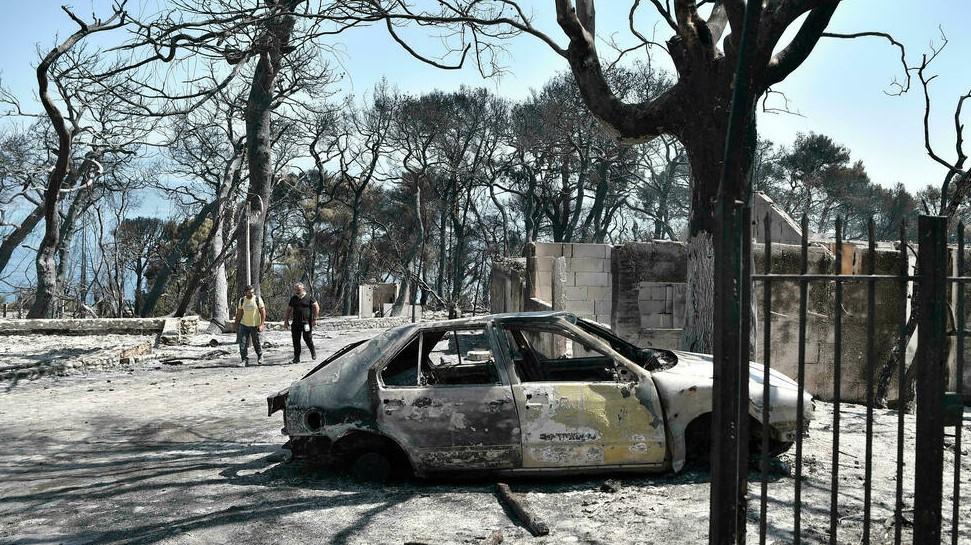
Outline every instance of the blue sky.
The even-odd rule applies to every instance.
[[[922,98],[918,88],[902,98],[883,94],[894,77],[903,78],[897,52],[882,40],[872,38],[857,40],[824,40],[805,64],[779,88],[802,115],[761,115],[760,134],[778,143],[790,143],[799,130],[825,133],[849,148],[855,158],[862,159],[875,181],[888,186],[900,181],[913,190],[930,183],[939,184],[944,171],[926,156],[921,135]],[[946,158],[954,155],[953,107],[958,97],[971,87],[971,74],[961,62],[971,51],[971,36],[961,32],[961,22],[971,20],[971,0],[844,0],[830,28],[838,33],[874,30],[890,32],[906,45],[913,61],[939,36],[939,24],[951,41],[933,68],[939,75],[932,88],[935,110],[932,120],[932,139]],[[348,75],[342,83],[346,92],[364,93],[383,76],[406,92],[420,92],[432,89],[453,89],[462,84],[482,85],[511,98],[522,98],[567,65],[535,37],[522,37],[508,42],[503,62],[509,73],[498,79],[483,80],[471,66],[461,71],[445,71],[420,64],[389,39],[381,27],[348,32],[331,43],[343,52],[340,59]],[[64,0],[0,0],[5,15],[0,21],[0,77],[5,85],[27,101],[32,97],[37,46],[46,49],[54,45],[54,35],[65,36],[76,28],[59,7]],[[598,4],[598,33],[603,40],[625,28],[628,2],[601,0]],[[551,0],[527,0],[524,4],[534,12],[537,26],[548,31],[560,44],[565,42],[555,26]],[[107,0],[69,0],[78,14],[107,13]],[[441,50],[438,40],[413,32],[408,34],[416,48],[433,53]],[[164,0],[129,0],[130,11],[153,13]],[[639,21],[648,33],[655,24],[647,2]],[[658,25],[658,38],[666,38],[664,26]],[[617,38],[630,43],[628,33],[620,33]],[[663,62],[663,51],[654,56]]]

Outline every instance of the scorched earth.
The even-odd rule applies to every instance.
[[[100,368],[84,374],[0,382],[0,543],[129,544],[252,543],[323,544],[480,543],[499,530],[507,543],[698,543],[707,541],[709,474],[695,469],[675,475],[514,480],[509,483],[551,527],[550,536],[534,538],[497,501],[494,481],[399,481],[384,485],[359,483],[339,472],[285,461],[279,418],[266,418],[266,397],[302,376],[311,364],[288,365],[287,332],[268,332],[271,348],[265,366],[239,368],[232,344],[209,348],[210,335],[197,335],[188,346],[156,348],[152,356],[127,369]],[[824,543],[828,535],[832,406],[820,402],[805,447],[803,499],[804,543]],[[864,408],[844,405],[840,468],[840,542],[859,543],[862,497]],[[896,412],[877,409],[875,422],[874,513],[876,543],[892,533]],[[769,486],[769,542],[788,543],[792,524],[793,471],[790,451],[773,465]],[[316,333],[321,358],[352,341],[374,336],[375,330]],[[758,472],[750,473],[749,536],[754,542],[759,500]],[[905,497],[912,496],[913,417],[908,416]],[[29,349],[22,340],[0,336],[0,353],[6,358]],[[71,337],[45,344],[62,352],[69,343],[91,343],[97,339]],[[963,501],[961,532],[971,534],[971,502]],[[953,435],[946,436],[945,466],[953,463]],[[965,437],[971,436],[971,412],[965,412]],[[945,527],[950,529],[950,510],[945,509]],[[971,475],[966,455],[962,475]],[[37,360],[44,354],[17,356]],[[951,488],[945,478],[945,502]]]

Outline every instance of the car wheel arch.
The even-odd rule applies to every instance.
[[[339,458],[373,450],[385,450],[393,457],[407,465],[407,469],[417,473],[417,467],[409,452],[397,440],[382,433],[368,430],[349,430],[334,440],[334,454]]]

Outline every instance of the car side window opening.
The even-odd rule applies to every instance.
[[[390,386],[492,385],[501,383],[485,329],[456,329],[424,331],[418,335],[386,365],[381,374],[384,384]]]
[[[500,384],[500,380],[486,331],[482,327],[472,329],[454,329],[423,332],[423,355],[420,368],[425,384],[430,386],[443,385],[487,385]]]
[[[385,385],[392,386],[417,386],[419,382],[418,355],[419,355],[421,335],[416,335],[384,368],[381,372],[381,378]]]
[[[625,367],[618,365],[611,356],[568,332],[532,326],[520,326],[510,325],[502,329],[507,342],[517,375],[524,382],[557,381],[629,382],[637,380]]]

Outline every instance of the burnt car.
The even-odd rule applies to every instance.
[[[502,314],[405,325],[388,330],[367,341],[350,344],[329,357],[288,388],[267,398],[269,416],[283,409],[286,444],[294,456],[345,462],[361,477],[383,479],[396,460],[405,463],[418,477],[447,472],[491,471],[536,473],[633,470],[640,471],[680,471],[690,458],[707,459],[713,379],[712,356],[638,347],[614,335],[608,328],[561,311]],[[750,424],[753,440],[768,432],[773,456],[789,448],[797,433],[797,384],[783,374],[770,370],[770,422],[761,423],[763,366],[750,363]],[[805,422],[812,418],[812,399],[804,392]]]

